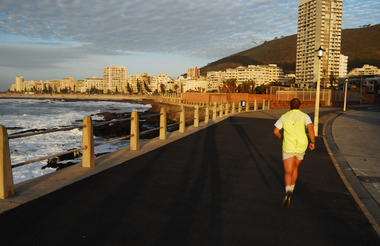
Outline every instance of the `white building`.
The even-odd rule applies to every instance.
[[[172,78],[167,74],[162,73],[152,77],[151,86],[150,84],[152,91],[158,90],[156,91],[160,92],[160,86],[162,83],[165,87],[165,89],[168,85],[168,83],[172,81]]]
[[[105,84],[105,85],[110,92],[115,92],[117,91],[121,93],[126,86],[127,74],[127,70],[128,69],[123,66],[118,67],[111,65],[113,66],[105,67],[103,70],[103,77]]]
[[[340,56],[339,74],[339,78],[343,78],[347,76],[348,62],[348,56],[346,56],[342,54]]]
[[[317,83],[318,72],[320,75],[321,81],[328,82],[331,76],[338,78],[339,74],[341,42],[342,11],[343,0],[303,0],[299,2],[298,11],[297,51],[296,58],[296,82],[299,87],[308,87],[313,83]],[[319,59],[315,53],[320,47],[325,51],[321,61],[321,66],[319,66]]]
[[[378,67],[366,64],[361,68],[355,68],[351,71],[349,72],[348,76],[358,76],[375,75],[380,75],[380,69]]]

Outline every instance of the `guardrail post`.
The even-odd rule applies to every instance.
[[[194,127],[199,127],[199,107],[200,106],[196,105],[194,111]]]
[[[138,113],[135,109],[131,114],[131,126],[130,135],[131,133],[130,142],[130,150],[135,151],[139,150],[139,124]]]
[[[235,102],[232,103],[232,108],[231,113],[234,114],[235,112]]]
[[[185,116],[185,110],[184,106],[181,106],[180,119],[179,131],[180,133],[184,133],[185,131],[185,125],[186,121]]]
[[[13,177],[11,163],[10,152],[9,147],[8,136],[6,128],[4,126],[0,125],[0,199],[4,199],[6,198],[14,195],[14,190]]]
[[[90,116],[85,116],[83,119],[82,140],[83,147],[82,162],[82,167],[87,168],[91,168],[95,167],[95,159],[94,148],[93,129],[92,120]]]
[[[265,99],[263,99],[262,110],[265,110]]]
[[[248,102],[248,100],[246,104],[245,111],[248,112],[249,111],[249,107],[250,107]]]
[[[223,115],[223,104],[221,103],[219,107],[219,117],[222,117]]]
[[[225,106],[225,114],[223,115],[228,115],[229,113],[229,106],[228,101]]]
[[[161,107],[160,114],[160,136],[159,136],[161,140],[165,140],[167,137],[167,118],[166,109],[165,107]]]
[[[255,98],[254,103],[254,111],[257,111],[258,107],[257,106],[257,100]]]
[[[238,108],[238,112],[241,112],[242,110],[241,102],[240,104],[239,102]]]
[[[207,105],[205,109],[205,124],[207,125],[209,121],[209,112],[210,114],[209,110],[209,106]]]
[[[218,103],[214,102],[213,113],[212,119],[215,121],[217,117],[217,104]]]

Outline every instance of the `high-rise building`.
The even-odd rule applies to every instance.
[[[339,78],[343,78],[346,77],[347,73],[348,65],[348,56],[346,56],[342,54],[340,56],[339,76]]]
[[[192,68],[189,68],[187,74],[187,78],[192,79],[196,79],[200,77],[200,71],[198,67],[196,66]]]
[[[24,84],[23,86],[24,81],[24,77],[22,76],[18,76],[20,77],[16,77],[16,91],[18,92],[22,92],[24,89]]]
[[[106,88],[111,92],[121,92],[125,89],[127,81],[127,70],[128,69],[123,66],[119,67],[111,65],[113,66],[105,67],[103,70],[103,77],[105,85]]]
[[[342,11],[343,0],[303,0],[299,2],[298,15],[297,49],[296,60],[296,84],[301,87],[308,87],[313,83],[317,82],[318,68],[321,76],[321,84],[326,84],[331,77],[338,78],[339,74],[340,57],[341,37]],[[320,47],[325,51],[321,61],[321,67],[318,66],[318,59],[316,51]]]

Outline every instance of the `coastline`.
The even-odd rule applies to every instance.
[[[132,102],[137,103],[150,104],[153,102],[159,103],[160,96],[140,95],[116,95],[82,94],[30,94],[30,95],[11,93],[0,93],[0,99],[49,99],[73,101],[105,101],[128,102]]]

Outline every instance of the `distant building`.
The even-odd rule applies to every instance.
[[[200,71],[198,67],[196,66],[192,68],[190,68],[188,69],[187,76],[188,79],[196,79],[200,77]]]
[[[340,57],[339,74],[339,78],[343,78],[347,76],[348,62],[348,56],[346,56],[341,54]]]
[[[83,91],[91,92],[89,91],[95,90],[104,91],[102,92],[107,91],[107,87],[103,78],[89,77],[91,78],[86,78],[84,81],[84,86],[85,90]]]
[[[132,75],[128,75],[127,77],[127,81],[128,85],[132,90],[133,93],[145,93],[148,91],[147,88],[150,90],[152,90],[150,85],[151,83],[152,78],[149,76],[148,77],[148,73],[140,73],[142,74]]]
[[[254,82],[256,87],[257,86],[274,82],[282,82],[284,79],[284,74],[282,69],[275,64],[269,64],[267,65],[248,65],[248,67],[242,66],[235,68],[230,68],[225,70],[227,71],[209,72],[207,74],[207,79],[209,83],[209,87],[208,90],[213,90],[222,86],[224,80],[233,79],[237,80],[237,85],[250,81]]]
[[[297,51],[296,58],[296,84],[300,87],[308,87],[317,82],[318,66],[319,59],[316,55],[316,50],[320,47],[326,51],[321,59],[321,65],[319,69],[322,83],[327,83],[330,77],[339,77],[341,41],[342,11],[343,0],[303,0],[299,2],[298,13]]]
[[[204,79],[205,80],[197,79],[187,79],[185,80],[181,80],[180,83],[182,91],[183,92],[191,91],[202,92],[206,92],[208,89],[208,81]]]
[[[16,92],[20,92],[24,91],[24,87],[23,82],[24,84],[24,77],[22,76],[18,76],[20,77],[16,77]]]
[[[366,64],[361,68],[355,68],[351,71],[350,71],[348,75],[349,77],[354,76],[359,76],[376,75],[380,75],[380,69],[378,67]]]
[[[118,67],[111,65],[113,66],[105,67],[103,70],[103,77],[105,84],[106,87],[109,92],[122,92],[124,87],[126,87],[127,77],[127,70],[128,69],[123,66]]]
[[[172,78],[167,74],[162,73],[152,77],[151,88],[153,92],[154,92],[156,89],[159,93],[161,89],[161,84],[162,84],[166,87],[164,88],[168,87],[168,82],[169,84],[172,80]]]
[[[206,73],[208,74],[207,75],[208,87],[207,91],[218,91],[221,86],[223,82],[223,72],[219,71],[210,71]]]

